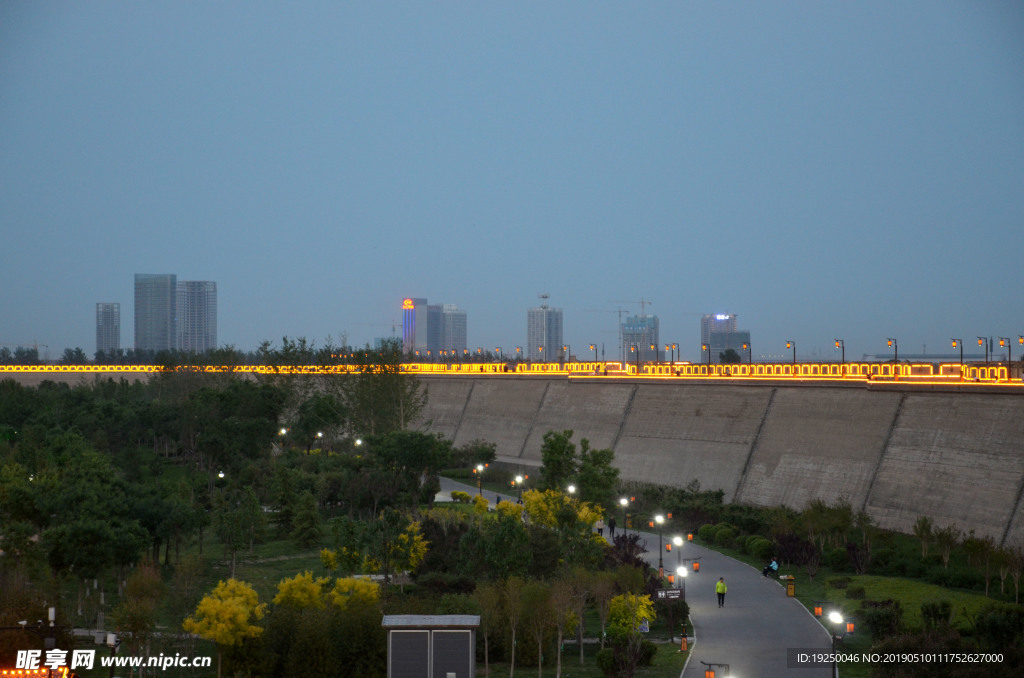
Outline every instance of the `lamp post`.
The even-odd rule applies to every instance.
[[[1007,369],[1007,375],[1009,380],[1012,361],[1012,345],[1008,337],[1000,337],[999,342],[1001,347],[1005,346],[1008,352]]]
[[[575,484],[571,484],[567,486],[567,491],[570,496],[576,495],[575,494],[576,490]]]
[[[513,484],[518,490],[518,497],[521,501],[522,495],[522,486],[525,480],[529,476],[517,475],[514,480]]]
[[[498,361],[501,362],[502,360],[502,347],[498,346],[495,350],[498,357]]]
[[[964,378],[963,365],[963,344],[962,340],[953,338],[955,339],[951,339],[952,347],[955,348],[959,347],[960,351],[960,376],[962,382]]]
[[[979,336],[977,336],[979,346],[984,345],[985,349],[985,362],[987,363],[989,360],[989,347],[986,338]]]
[[[474,472],[477,476],[478,480],[478,496],[482,496],[482,475],[485,468],[483,464],[478,464],[474,470]]]
[[[663,577],[664,575],[662,545],[662,529],[665,519],[663,515],[659,514],[654,517],[654,522],[657,524],[659,537],[659,575]]]
[[[853,633],[853,623],[845,621],[841,614],[837,611],[831,611],[828,615],[828,620],[833,624],[834,628],[832,634],[833,676],[838,678],[838,673],[836,657],[836,650],[838,643],[842,640],[846,633]]]
[[[792,349],[792,363],[795,367],[796,361],[796,354],[795,341],[786,341],[786,349]]]
[[[516,356],[517,362],[521,360],[522,358],[522,347],[520,346],[516,346]]]
[[[546,357],[544,354],[544,346],[538,346],[538,351],[542,359],[542,362],[546,362]]]
[[[598,357],[597,346],[594,342],[589,345],[590,351],[591,349],[594,353],[594,361],[598,363]]]
[[[688,569],[684,566],[681,565],[677,567],[676,571],[680,584],[681,594],[682,600],[685,604],[686,599],[685,588],[685,579],[688,575]]]
[[[752,364],[752,350],[750,342],[744,342],[742,347],[748,351],[748,364]]]
[[[711,366],[711,353],[709,344],[705,344],[707,343],[701,345],[702,352],[707,351],[707,362],[709,370]]]
[[[888,346],[893,347],[894,349],[894,380],[898,380],[898,343],[896,339],[891,337],[887,338]]]
[[[570,357],[571,353],[570,349],[570,345],[566,344],[563,347],[563,363],[568,361]]]
[[[623,522],[622,526],[624,534],[628,534],[628,526],[626,510],[630,501],[625,497],[621,497],[619,501],[622,508],[623,518]]]
[[[843,339],[838,339],[838,337],[835,341],[835,347],[841,350],[841,364],[845,367],[845,343]]]

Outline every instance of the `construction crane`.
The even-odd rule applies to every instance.
[[[611,303],[639,304],[641,309],[641,317],[645,317],[645,306],[654,304],[653,302],[645,300],[646,299],[642,298],[638,301],[632,300],[627,301],[623,300],[612,300]]]

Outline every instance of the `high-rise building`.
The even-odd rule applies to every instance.
[[[135,274],[134,291],[134,345],[136,351],[153,351],[172,350],[176,348],[177,338],[176,318],[177,284],[176,274]]]
[[[659,320],[657,316],[640,315],[627,317],[620,328],[627,361],[652,362],[660,362],[662,353],[659,343]]]
[[[533,361],[556,361],[562,356],[563,338],[563,309],[549,308],[545,302],[539,307],[528,309],[527,326],[527,341],[526,358]],[[546,301],[548,295],[541,295],[542,299]]]
[[[740,356],[744,358],[744,345],[750,346],[750,331],[739,331],[735,314],[713,314],[703,316],[701,323],[701,344],[709,349],[701,349],[705,361],[708,357],[704,350],[710,350],[711,362],[720,362],[720,354],[730,349],[735,350]]]
[[[96,303],[96,352],[118,352],[120,348],[121,325],[120,320],[120,303]]]
[[[176,323],[177,335],[176,346],[179,350],[190,353],[202,353],[217,348],[217,286],[215,281],[178,281],[176,307],[177,316]]]
[[[428,321],[427,300],[423,298],[405,298],[402,303],[403,317],[403,353],[420,356],[426,358],[428,335],[427,325]]]
[[[443,325],[441,350],[449,352],[454,351],[456,355],[460,355],[468,348],[467,335],[467,319],[466,312],[459,309],[457,305],[451,304],[444,304],[442,310],[442,319]]]
[[[425,360],[430,359],[437,359],[454,351],[456,355],[461,355],[467,347],[467,324],[466,313],[453,304],[428,304],[425,298],[404,298],[403,303],[403,352]]]

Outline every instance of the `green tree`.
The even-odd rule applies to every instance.
[[[546,489],[564,491],[565,487],[575,478],[578,471],[578,463],[576,459],[576,445],[570,441],[573,435],[573,430],[565,430],[561,432],[549,431],[544,434],[541,450],[542,464],[540,471],[541,480],[540,489]]]
[[[304,491],[298,498],[297,504],[293,521],[292,538],[297,544],[305,548],[309,548],[318,542],[322,536],[322,520],[314,497],[310,491]]]
[[[355,368],[355,374],[345,376],[341,382],[344,398],[350,417],[351,434],[356,435],[376,435],[404,429],[419,416],[426,402],[426,392],[416,377],[403,372],[401,365],[404,358],[400,341],[388,339],[378,350],[363,349],[353,353],[352,362]]]
[[[116,629],[129,639],[131,654],[139,656],[151,637],[156,625],[157,613],[164,591],[164,586],[157,568],[149,562],[136,568],[128,578],[121,602],[113,613]]]
[[[517,642],[516,637],[521,624],[524,612],[524,592],[525,582],[521,577],[513,576],[504,581],[502,588],[505,618],[511,633],[510,654],[510,678],[514,678],[515,672],[515,654]]]
[[[555,612],[549,585],[541,581],[531,580],[525,583],[522,594],[524,612],[523,617],[523,624],[536,644],[537,656],[538,678],[543,676],[543,657],[544,641],[548,631],[554,624]]]
[[[584,438],[580,444],[580,453],[577,480],[579,486],[580,498],[584,501],[600,506],[609,506],[613,500],[613,494],[618,486],[619,474],[619,469],[614,466],[614,451],[610,449],[591,449],[588,440]]]
[[[948,569],[948,564],[952,549],[959,543],[962,533],[953,523],[943,528],[939,529],[934,532],[934,540],[940,552],[944,567]]]
[[[742,363],[742,357],[734,348],[729,348],[719,354],[719,362],[723,364],[738,364]]]
[[[934,536],[933,531],[933,525],[931,520],[926,516],[919,516],[913,527],[913,533],[921,542],[922,561],[927,558],[929,545]]]
[[[482,583],[477,585],[474,596],[480,610],[480,633],[483,637],[484,643],[485,675],[489,677],[489,644],[490,638],[498,626],[501,620],[501,605],[502,597],[501,590],[496,583]]]

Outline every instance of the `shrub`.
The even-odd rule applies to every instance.
[[[835,548],[830,551],[827,558],[828,565],[834,570],[839,571],[843,571],[847,569],[849,564],[849,560],[847,552],[845,548]]]
[[[880,641],[888,637],[896,635],[902,626],[902,608],[898,600],[885,600],[883,601],[864,601],[863,618],[864,625],[869,631],[875,641]]]
[[[709,524],[704,524],[698,530],[698,538],[702,541],[710,543],[714,541],[716,526]]]
[[[751,555],[759,559],[767,562],[771,558],[775,551],[776,547],[774,543],[769,540],[761,537],[760,540],[754,542],[752,546],[749,546]]]
[[[598,667],[606,678],[615,678],[617,669],[616,667],[615,654],[614,650],[609,646],[597,652],[595,659]]]
[[[934,629],[949,626],[952,618],[952,604],[947,600],[921,603],[921,616],[925,629]]]
[[[858,586],[850,586],[847,590],[847,598],[852,599],[864,599],[866,596],[866,592],[864,586],[856,585]]]
[[[471,496],[467,492],[461,491],[452,491],[451,494],[452,500],[460,503],[464,503],[468,504],[471,500]]]
[[[840,577],[829,578],[826,582],[826,586],[839,590],[846,589],[852,581],[852,578],[847,576]]]
[[[743,553],[752,554],[752,547],[760,540],[765,539],[759,535],[754,534],[737,539],[737,545]]]
[[[714,541],[715,544],[722,547],[730,547],[737,533],[732,529],[727,527],[727,528],[717,530],[715,534]]]

